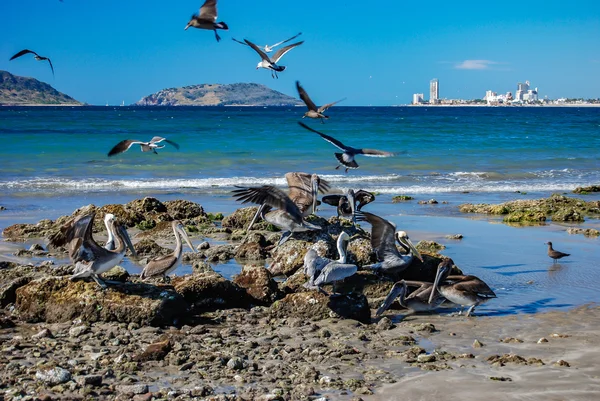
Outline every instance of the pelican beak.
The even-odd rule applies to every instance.
[[[181,230],[180,228],[180,234],[181,232],[182,236],[192,251],[196,253],[197,251],[193,246],[190,240],[186,231],[182,228]]]
[[[409,238],[406,238],[406,243],[414,256],[416,256],[423,264],[423,258],[419,251],[418,251]]]
[[[442,271],[441,265],[438,267],[432,290],[429,298],[428,303],[431,304],[434,298],[436,291],[437,290]]]
[[[250,230],[253,225],[257,220],[259,216],[260,216],[266,205],[267,204],[262,204],[258,209],[252,220],[249,225],[247,229],[248,234]]]
[[[376,312],[376,316],[380,316],[384,311],[388,309],[396,298],[399,297],[402,299],[405,297],[406,285],[404,281],[400,282],[396,282],[393,286],[388,295]]]
[[[120,232],[122,236],[125,241],[127,247],[128,247],[132,254],[134,258],[137,258],[137,253],[133,245],[126,229],[120,224],[118,224],[118,229]]]
[[[311,194],[313,199],[312,206],[312,214],[316,213],[317,204],[318,190],[319,183],[317,178],[316,180],[312,180],[312,190]]]

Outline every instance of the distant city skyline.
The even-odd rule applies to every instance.
[[[490,89],[501,93],[526,77],[551,98],[600,98],[600,80],[596,79],[600,64],[600,2],[589,0],[566,3],[557,0],[507,1],[494,3],[466,0],[459,3],[432,0],[426,3],[405,3],[394,0],[382,0],[372,9],[373,17],[365,18],[364,2],[353,0],[320,3],[319,14],[297,2],[222,0],[218,2],[219,20],[225,21],[231,29],[218,32],[223,40],[218,43],[210,30],[183,30],[192,13],[197,12],[203,0],[184,0],[170,4],[157,0],[106,0],[102,2],[70,1],[6,0],[3,4],[3,22],[0,26],[0,69],[18,75],[36,78],[81,101],[93,104],[130,104],[161,89],[206,83],[256,82],[297,98],[294,82],[300,81],[317,104],[332,98],[347,98],[343,105],[388,105],[409,103],[414,93],[427,93],[427,83],[434,77],[440,81],[440,98],[476,99]],[[261,45],[274,43],[300,33],[304,44],[281,59],[286,68],[275,81],[267,71],[254,69],[259,59],[253,50],[230,40],[246,38]],[[56,72],[55,78],[45,65],[25,56],[13,61],[8,59],[21,49],[30,49],[51,58]]]

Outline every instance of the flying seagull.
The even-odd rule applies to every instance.
[[[271,70],[271,74],[273,78],[278,78],[277,72],[281,72],[285,70],[287,66],[281,66],[277,64],[282,57],[293,48],[303,44],[303,41],[298,42],[284,47],[277,51],[272,58],[271,58],[256,45],[248,40],[244,39],[245,43],[255,50],[260,56],[262,60],[258,63],[256,69],[263,68]]]
[[[192,27],[200,29],[213,30],[217,41],[221,39],[217,32],[217,29],[228,30],[228,25],[224,22],[216,22],[217,18],[217,12],[216,8],[217,0],[206,0],[204,4],[201,7],[198,15],[193,15],[188,23],[185,28],[186,31],[190,27]]]
[[[345,173],[350,169],[357,169],[359,166],[355,160],[354,161],[355,156],[360,154],[372,157],[388,157],[395,156],[395,153],[373,149],[359,148],[354,148],[346,145],[332,137],[315,130],[309,127],[305,124],[301,122],[298,122],[302,127],[319,135],[324,139],[343,151],[343,153],[334,153],[339,163],[339,165],[335,168],[338,169],[341,165],[345,166]]]
[[[155,136],[149,142],[145,142],[137,140],[131,140],[129,139],[121,141],[110,150],[108,154],[109,157],[127,151],[132,145],[139,144],[142,152],[147,152],[151,151],[157,155],[156,149],[163,149],[166,145],[159,146],[157,144],[163,141],[173,146],[177,149],[180,149],[178,144],[163,137]]]
[[[302,100],[307,106],[308,110],[302,118],[308,117],[316,119],[317,118],[321,119],[321,123],[324,123],[323,119],[327,119],[330,118],[322,113],[334,105],[344,100],[343,99],[318,107],[315,104],[310,98],[304,88],[300,85],[299,81],[296,81],[296,87],[299,95]]]
[[[52,71],[54,77],[54,69],[51,61],[48,57],[44,57],[39,55],[35,52],[31,50],[25,49],[24,49],[12,56],[9,61],[17,58],[29,53],[34,54],[34,58],[38,61],[48,60],[46,61],[48,61]]]
[[[265,46],[260,48],[263,52],[268,53],[272,52],[274,48],[284,43],[286,43],[294,39],[303,33],[301,33],[301,32],[296,35],[286,40],[282,41],[270,46],[269,45],[265,45]],[[234,38],[231,39],[243,45],[247,45],[247,43],[238,40]]]

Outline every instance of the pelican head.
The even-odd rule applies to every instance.
[[[179,233],[181,236],[186,242],[192,251],[197,252],[194,248],[181,221],[177,220],[172,221],[172,226],[174,231]]]
[[[444,258],[438,267],[432,290],[429,298],[428,303],[431,304],[434,298],[436,290],[438,290],[438,286],[443,276],[444,280],[449,274],[454,264],[453,260],[450,258]]]
[[[396,236],[396,240],[401,244],[407,245],[413,255],[417,257],[423,263],[423,259],[421,254],[420,253],[412,243],[407,234],[405,231],[397,231],[395,235]]]
[[[390,291],[390,292],[384,301],[381,305],[376,312],[376,316],[380,316],[384,311],[388,309],[396,298],[400,297],[400,304],[405,307],[404,300],[406,295],[407,289],[406,281],[402,280],[395,283]]]

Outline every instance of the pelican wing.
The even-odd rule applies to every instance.
[[[317,111],[320,113],[324,112],[325,111],[329,108],[342,101],[346,99],[344,98],[337,101],[323,105],[324,106],[319,107]]]
[[[270,63],[272,62],[265,52],[262,51],[258,46],[251,42],[245,39],[244,40],[246,43],[248,45],[258,53],[262,59]]]
[[[217,12],[216,8],[217,0],[206,0],[204,4],[200,7],[199,14],[199,18],[202,19],[207,20],[211,22],[216,22],[217,16]]]
[[[159,256],[150,260],[144,268],[140,276],[141,279],[143,279],[154,276],[164,275],[169,269],[173,264],[177,262],[177,257],[172,254],[170,255]]]
[[[36,52],[26,49],[20,51],[11,57],[9,61],[30,53],[35,55],[39,57],[39,56]]]
[[[273,63],[277,64],[280,59],[288,52],[295,47],[299,46],[299,45],[303,44],[303,41],[302,41],[284,47],[277,51],[270,61]]]
[[[260,187],[247,187],[249,188],[238,187],[239,189],[232,191],[234,195],[232,196],[243,203],[253,203],[261,205],[266,204],[272,207],[285,210],[297,224],[302,224],[302,214],[297,205],[282,191],[274,186],[265,185]]]
[[[357,207],[357,211],[360,211],[362,207],[374,201],[376,196],[372,193],[364,190],[357,190],[354,195],[355,199],[358,204]]]
[[[350,264],[343,264],[336,261],[332,261],[332,262],[326,265],[321,272],[318,277],[314,280],[314,284],[318,286],[339,281],[351,276],[356,273],[358,269],[356,265]]]
[[[389,308],[396,298],[397,298],[405,293],[407,287],[400,281],[395,283],[385,299],[376,312],[376,316],[379,316]]]
[[[146,143],[136,140],[122,140],[109,151],[108,155],[109,157],[127,151],[132,145],[137,144],[144,144]]]
[[[289,197],[298,207],[303,214],[313,203],[313,191],[311,183],[312,179],[312,175],[301,172],[290,172],[285,174],[285,177],[289,187]],[[323,193],[328,191],[330,187],[329,183],[325,180],[319,179],[318,191]]]
[[[332,206],[338,206],[341,198],[345,198],[346,196],[344,195],[335,194],[331,195],[322,196],[321,201]]]
[[[69,245],[69,257],[73,263],[84,260],[84,261],[88,261],[92,260],[99,250],[104,250],[94,240],[92,237],[93,221],[94,223],[95,212],[76,218],[68,228],[64,234]]]
[[[298,122],[299,125],[308,130],[318,134],[319,135],[325,140],[329,142],[340,149],[341,150],[345,151],[349,150],[349,148],[339,141],[332,137],[311,128],[305,124],[301,122]]]
[[[366,221],[372,225],[371,240],[371,244],[377,255],[380,260],[384,260],[390,256],[398,257],[399,253],[395,244],[395,235],[396,227],[393,223],[374,214],[366,212],[359,212],[357,215],[357,221]]]
[[[292,37],[283,41],[277,43],[269,47],[273,48],[280,45],[284,43],[286,43],[294,39],[303,33],[301,32]]]
[[[358,153],[366,156],[373,157],[391,157],[396,155],[396,154],[392,152],[388,152],[375,149],[360,149]]]
[[[150,143],[159,143],[164,141],[165,142],[173,146],[178,150],[179,150],[180,146],[176,143],[175,142],[162,137],[156,136],[151,139]]]
[[[496,295],[486,283],[480,279],[474,276],[466,276],[464,279],[452,285],[458,290],[475,294],[478,296],[486,298],[496,298]]]
[[[306,105],[309,110],[315,111],[319,110],[315,104],[310,98],[307,93],[304,89],[300,84],[299,81],[296,81],[296,86],[299,96]]]

